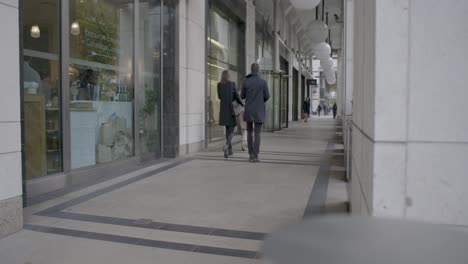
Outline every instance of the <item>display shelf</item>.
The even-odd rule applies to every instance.
[[[61,169],[53,168],[49,169],[48,167],[47,172],[48,175],[53,174],[60,173],[61,171]]]
[[[60,151],[60,149],[52,150],[53,149],[49,149],[48,148],[47,153],[59,153]]]

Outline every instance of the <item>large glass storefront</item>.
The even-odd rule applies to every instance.
[[[243,30],[240,21],[235,16],[231,15],[226,11],[210,2],[209,5],[209,23],[207,43],[208,47],[207,70],[208,68],[207,81],[208,86],[207,91],[207,115],[206,119],[207,125],[207,137],[208,143],[224,139],[224,127],[219,127],[219,114],[220,102],[217,92],[217,85],[221,79],[221,75],[224,70],[228,70],[230,75],[230,80],[236,83],[236,87],[239,93],[245,73],[240,66],[240,62],[239,58],[244,54],[242,50],[244,45],[243,39],[241,35]]]
[[[302,106],[305,101],[305,100],[307,97],[306,85],[305,80],[306,80],[304,75],[301,75],[301,102],[300,100],[301,108],[302,109]],[[304,110],[300,110],[302,111]]]
[[[264,130],[272,132],[274,131],[278,131],[284,128],[288,127],[288,76],[286,73],[280,72],[263,71],[262,76],[267,82],[269,87],[270,93],[270,100],[266,104],[266,117],[264,125]]]
[[[177,145],[176,141],[163,144],[163,128],[168,130],[167,134],[175,138],[172,119],[166,116],[176,117],[178,104],[174,100],[179,97],[170,93],[177,93],[175,78],[175,13],[176,1],[146,0],[64,0],[24,0],[22,4],[23,24],[23,96],[25,172],[26,179],[30,180],[52,174],[61,174],[76,170],[138,157],[139,161],[153,160],[169,155],[167,150]],[[168,103],[164,102],[162,94],[167,90]]]
[[[134,87],[133,82],[134,6],[132,0],[116,1],[92,1],[72,0],[70,4],[70,39],[69,92],[70,96],[69,107],[70,131],[71,169],[75,169],[126,158],[134,155],[133,111]]]
[[[24,91],[23,102],[24,128],[25,132],[24,139],[24,150],[26,158],[24,164],[26,178],[29,180],[62,171],[62,151],[61,98],[62,94],[60,64],[60,21],[58,1],[46,1],[24,0],[23,40],[23,54],[24,58],[23,69],[23,87]]]

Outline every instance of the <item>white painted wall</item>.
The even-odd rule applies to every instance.
[[[185,0],[181,0],[178,5],[179,19],[178,23],[179,29],[179,107],[180,117],[179,121],[180,131],[180,145],[187,148],[181,147],[180,154],[197,151],[202,147],[205,139],[205,92],[206,88],[205,83],[205,67],[206,63],[205,44],[205,32],[206,0],[195,1]]]
[[[16,197],[22,195],[21,140],[20,111],[20,91],[19,68],[19,38],[18,15],[18,0],[0,0],[0,30],[3,38],[1,42],[0,56],[1,60],[0,65],[0,73],[2,96],[0,96],[0,195],[0,201]]]
[[[353,113],[355,128],[353,134],[353,151],[352,208],[355,213],[370,213],[377,216],[398,217],[447,224],[468,225],[468,179],[466,175],[468,160],[468,127],[465,111],[468,77],[468,57],[466,50],[468,43],[468,1],[449,0],[440,5],[434,0],[369,1],[355,0],[354,98]],[[442,98],[441,89],[449,96]]]

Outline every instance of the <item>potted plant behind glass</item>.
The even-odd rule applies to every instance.
[[[158,128],[159,126],[157,122],[158,118],[156,114],[156,108],[158,100],[158,94],[156,90],[148,88],[148,84],[145,84],[144,105],[142,109],[143,129],[142,134],[143,132],[142,145],[143,147],[142,152],[156,152],[158,148]]]

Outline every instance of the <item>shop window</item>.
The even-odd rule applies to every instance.
[[[161,87],[161,12],[162,8],[160,0],[150,0],[148,1],[140,1],[139,6],[139,11],[140,15],[139,22],[140,34],[138,59],[136,64],[139,72],[139,87],[136,100],[138,100],[140,107],[139,118],[140,116],[139,131],[142,160],[149,160],[161,157]]]
[[[24,51],[23,78],[24,98],[23,102],[24,124],[24,133],[25,175],[28,180],[63,171],[62,170],[62,139],[60,99],[61,97],[59,55],[59,6],[58,1],[52,0],[37,1],[33,0],[24,0],[22,4],[23,8],[23,39]]]
[[[219,113],[220,103],[217,92],[217,85],[220,80],[223,70],[229,70],[231,81],[235,82],[239,91],[240,85],[239,81],[240,79],[238,66],[239,48],[239,37],[240,27],[236,20],[231,18],[224,14],[211,4],[210,8],[209,17],[208,52],[207,64],[208,71],[207,75],[208,81],[206,105],[207,113],[206,119],[207,121],[207,132],[209,141],[211,142],[220,140],[224,138],[224,127],[219,127]]]
[[[70,59],[69,72],[70,82],[69,86],[70,92],[70,133],[71,169],[92,166],[96,164],[125,159],[134,155],[134,115],[133,110],[134,95],[133,64],[134,8],[133,1],[127,0],[104,0],[92,1],[70,0]]]

